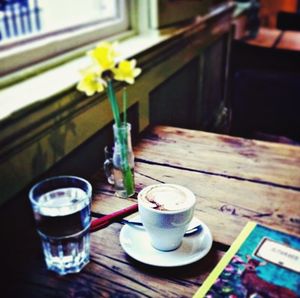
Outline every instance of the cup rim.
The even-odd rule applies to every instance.
[[[90,201],[91,199],[92,191],[92,187],[89,181],[83,178],[78,176],[68,175],[57,175],[59,176],[54,176],[46,178],[34,184],[30,189],[28,195],[30,202],[34,205],[40,205],[38,201],[34,198],[33,194],[36,188],[37,188],[43,183],[48,182],[53,180],[66,179],[74,179],[79,180],[85,183],[87,187],[87,192],[86,190],[87,195],[89,198]],[[47,208],[58,208],[55,206],[47,206]],[[65,207],[73,205],[71,202],[70,204],[63,206]]]
[[[159,184],[152,184],[145,187],[139,192],[137,197],[138,199],[138,205],[143,207],[154,212],[154,213],[165,214],[175,214],[183,212],[188,210],[194,207],[196,203],[196,198],[194,193],[188,188],[184,186],[178,184],[170,183],[163,183]],[[159,187],[161,186],[172,186],[178,188],[182,190],[189,195],[189,201],[191,201],[191,202],[188,206],[178,210],[161,210],[152,208],[145,204],[141,198],[141,195],[145,192],[152,188]]]

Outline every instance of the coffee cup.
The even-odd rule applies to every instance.
[[[193,218],[194,208],[196,201],[195,195],[188,188],[175,184],[155,184],[146,187],[139,192],[138,197],[138,202],[139,214],[146,231],[149,235],[152,246],[157,249],[163,251],[169,251],[177,249],[180,245],[190,222]]]

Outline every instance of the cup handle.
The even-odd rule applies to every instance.
[[[114,185],[113,165],[113,162],[111,157],[110,156],[109,150],[107,146],[104,149],[105,158],[106,158],[103,164],[103,167],[105,175],[109,184]]]

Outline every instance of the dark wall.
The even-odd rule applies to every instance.
[[[265,48],[251,45],[238,41],[234,41],[233,45],[231,63],[231,79],[230,97],[232,109],[232,117],[231,134],[244,137],[255,138],[260,138],[271,141],[276,140],[280,141],[284,138],[291,138],[291,143],[300,141],[300,119],[299,115],[300,105],[300,54],[295,51],[284,50],[271,48]]]
[[[198,84],[199,60],[197,57],[180,70],[157,88],[150,93],[150,124],[159,124],[190,128],[195,128],[196,124],[197,110],[196,110],[199,86]]]
[[[218,132],[223,132],[227,129],[219,118],[223,108],[227,105],[227,79],[226,75],[227,71],[228,38],[228,34],[224,34],[223,36],[206,47],[200,52],[198,57],[193,60],[157,88],[150,93],[150,123],[167,125]]]

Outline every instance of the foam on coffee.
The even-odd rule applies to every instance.
[[[187,190],[179,186],[167,184],[163,184],[161,185],[156,185],[144,190],[140,195],[142,200],[144,204],[151,208],[158,210],[165,211],[172,211],[181,210],[189,207],[193,204],[193,200],[191,198],[191,193]]]

